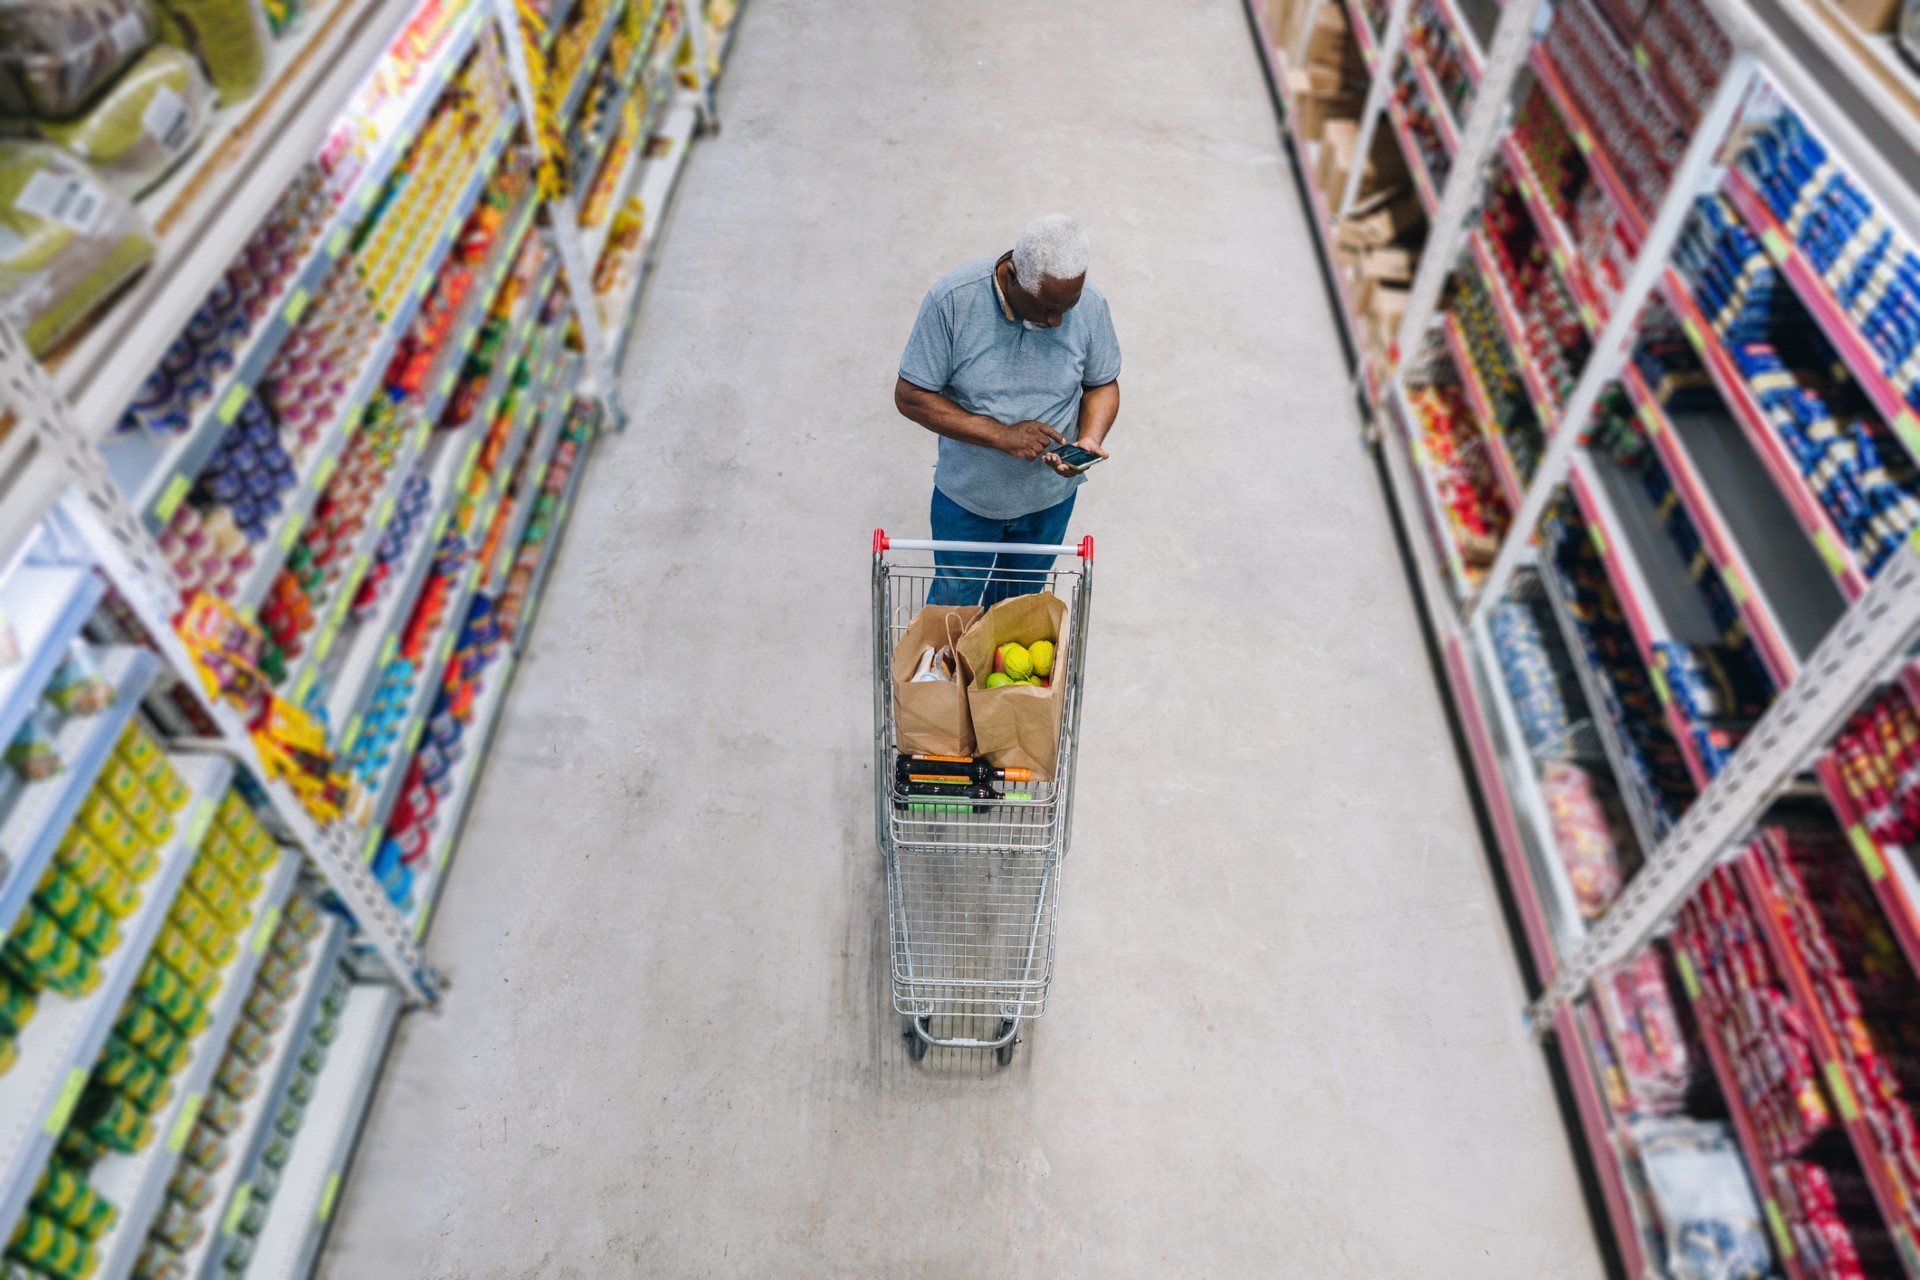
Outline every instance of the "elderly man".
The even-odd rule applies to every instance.
[[[925,296],[903,355],[895,388],[897,411],[941,437],[931,509],[932,538],[944,541],[1061,543],[1088,460],[1075,468],[1053,450],[1069,441],[1101,460],[1108,456],[1102,445],[1118,414],[1121,356],[1105,297],[1085,280],[1091,251],[1085,230],[1064,214],[1048,214],[1027,225],[1008,254],[960,267],[940,279]],[[1039,587],[1038,574],[1016,572],[1009,578],[992,570],[1036,571],[1050,568],[1051,557],[1009,554],[939,553],[930,604],[989,604]]]

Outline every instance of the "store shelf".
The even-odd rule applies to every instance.
[[[1443,653],[1444,666],[1488,814],[1492,822],[1498,851],[1524,931],[1535,970],[1542,982],[1548,981],[1558,965],[1560,946],[1542,905],[1549,899],[1541,893],[1516,815],[1484,713],[1481,694],[1469,665],[1469,656],[1457,638],[1446,643]]]
[[[1882,370],[1879,357],[1840,305],[1818,268],[1806,257],[1743,174],[1729,168],[1721,188],[1743,220],[1766,249],[1806,309],[1835,348],[1883,420],[1895,430],[1914,459],[1920,459],[1920,418]]]
[[[232,763],[218,756],[173,756],[170,761],[193,792],[189,804],[178,817],[174,837],[159,851],[157,868],[143,886],[140,904],[122,923],[123,937],[118,949],[99,961],[100,983],[88,996],[74,1000],[44,991],[34,1016],[18,1037],[19,1059],[0,1079],[0,1232],[11,1232],[31,1195],[37,1177],[63,1133],[92,1068],[147,957],[195,857],[198,844],[232,775]]]
[[[1624,1274],[1631,1277],[1651,1277],[1661,1273],[1651,1268],[1644,1241],[1646,1236],[1634,1211],[1631,1191],[1589,1048],[1585,1034],[1571,1005],[1564,1005],[1553,1019],[1554,1037],[1575,1102],[1575,1108],[1598,1181],[1611,1235],[1621,1255]]]
[[[1378,74],[1379,48],[1379,38],[1372,29],[1360,4],[1355,0],[1342,0],[1355,43],[1359,49],[1366,71],[1370,77]]]
[[[1419,147],[1403,108],[1390,92],[1386,97],[1386,107],[1389,123],[1394,132],[1407,168],[1413,178],[1416,192],[1426,214],[1431,219],[1438,209],[1438,195],[1428,174],[1424,155]]]
[[[1767,417],[1733,363],[1731,354],[1700,312],[1686,282],[1676,269],[1668,266],[1663,275],[1662,292],[1694,350],[1706,368],[1727,407],[1766,468],[1774,484],[1803,531],[1810,538],[1845,597],[1850,601],[1863,594],[1869,581],[1841,533],[1812,492],[1782,440],[1768,425]]]
[[[1510,508],[1517,511],[1524,500],[1525,484],[1515,468],[1478,371],[1470,359],[1459,324],[1452,312],[1443,315],[1444,335],[1470,407],[1481,427],[1483,440],[1492,460],[1494,470]]]
[[[1433,478],[1432,463],[1420,438],[1423,422],[1405,397],[1404,389],[1397,382],[1391,385],[1397,412],[1391,415],[1400,423],[1404,441],[1423,496],[1429,532],[1435,543],[1456,603],[1469,597],[1477,585],[1476,577],[1470,573],[1453,535],[1453,527]]]
[[[1828,1022],[1807,969],[1792,941],[1798,932],[1756,849],[1749,849],[1735,864],[1766,941],[1768,951],[1799,1013],[1802,1024],[1836,1102],[1838,1116],[1866,1178],[1887,1229],[1894,1238],[1900,1256],[1909,1262],[1908,1276],[1920,1275],[1911,1264],[1917,1256],[1899,1181],[1891,1174],[1871,1127],[1854,1098],[1840,1046],[1839,1031]],[[1760,841],[1773,841],[1773,833],[1762,831]]]
[[[1829,805],[1856,852],[1874,892],[1910,966],[1920,974],[1920,876],[1916,875],[1913,852],[1905,847],[1883,843],[1870,834],[1863,817],[1845,783],[1837,761],[1831,752],[1815,760],[1815,772]]]
[[[1551,437],[1559,423],[1558,399],[1551,393],[1544,377],[1535,365],[1532,351],[1525,341],[1527,329],[1509,292],[1506,279],[1498,269],[1483,231],[1476,228],[1467,233],[1467,242],[1474,264],[1480,272],[1492,298],[1522,383],[1544,435]]]
[[[1756,1203],[1760,1204],[1773,1231],[1774,1256],[1790,1280],[1806,1280],[1808,1274],[1802,1261],[1778,1226],[1783,1220],[1777,1203],[1763,1180],[1770,1164],[1758,1139],[1756,1125],[1742,1095],[1739,1080],[1721,1036],[1725,1014],[1718,1001],[1706,996],[1699,987],[1692,958],[1684,951],[1675,949],[1676,964],[1700,1028],[1700,1041],[1704,1045],[1718,1089],[1726,1105],[1740,1147]]]
[[[1608,305],[1593,286],[1586,273],[1584,256],[1575,244],[1569,231],[1549,202],[1529,161],[1513,133],[1503,134],[1499,144],[1501,153],[1530,213],[1539,238],[1546,245],[1551,263],[1575,304],[1578,316],[1587,334],[1597,337],[1609,311]]]
[[[369,398],[381,383],[398,343],[405,336],[467,219],[481,195],[519,119],[518,108],[511,103],[482,148],[473,174],[436,234],[414,288],[409,290],[360,368],[349,394],[341,400],[338,414],[306,458],[272,534],[259,545],[259,558],[243,579],[233,603],[244,609],[257,608],[332,476]]]
[[[1461,59],[1469,81],[1477,88],[1483,75],[1484,57],[1478,38],[1459,10],[1454,0],[1434,0],[1435,7],[1454,36],[1462,55]]]
[[[535,461],[524,480],[494,564],[488,567],[480,588],[496,595],[505,583],[531,515],[540,484],[544,477],[560,432],[569,416],[573,400],[571,394],[555,397],[542,422],[526,455]]]
[[[1451,108],[1422,50],[1409,41],[1403,51],[1412,69],[1416,83],[1427,102],[1429,111],[1436,122],[1442,144],[1449,157],[1457,157],[1459,153],[1459,132],[1453,117]]]
[[[434,509],[421,518],[403,568],[396,572],[394,582],[367,617],[355,623],[339,664],[327,685],[326,706],[327,722],[336,729],[336,740],[349,745],[357,736],[358,724],[395,649],[395,637],[411,613],[433,561],[433,550],[444,534],[459,496],[455,481],[467,458],[474,455],[504,393],[512,370],[519,361],[559,267],[551,263],[536,285],[521,299],[471,427],[444,434],[430,445],[432,456],[426,466]]]
[[[1830,619],[1806,617],[1805,603],[1792,592],[1783,593],[1783,606],[1798,606],[1793,626],[1777,611],[1764,574],[1758,573],[1744,548],[1766,549],[1784,534],[1798,540],[1798,533],[1772,518],[1773,504],[1735,520],[1724,514],[1713,493],[1723,489],[1734,500],[1752,505],[1750,495],[1766,496],[1772,492],[1749,450],[1739,441],[1725,441],[1711,425],[1686,422],[1684,431],[1669,418],[1636,367],[1628,363],[1621,379],[1665,471],[1701,538],[1777,687],[1785,687],[1799,671],[1799,655],[1810,651]],[[1709,486],[1695,454],[1726,482]],[[1771,562],[1792,558],[1792,546],[1779,547]]]
[[[522,651],[558,555],[558,549],[570,519],[571,511],[583,479],[597,432],[582,441],[574,466],[551,519],[551,528],[542,550],[526,596],[522,619],[516,631],[515,651]]]
[[[1674,701],[1655,660],[1656,644],[1677,640],[1698,644],[1717,643],[1720,634],[1688,577],[1687,568],[1642,491],[1631,491],[1632,479],[1612,485],[1596,460],[1582,456],[1575,460],[1569,483],[1599,554],[1665,718],[1696,787],[1704,789],[1711,778],[1679,707]],[[1643,834],[1643,849],[1655,848]]]
[[[0,864],[0,939],[8,935],[27,904],[67,828],[79,810],[127,723],[132,719],[160,665],[150,650],[116,647],[101,654],[100,674],[116,688],[114,705],[91,717],[69,717],[55,736],[56,748],[67,767],[54,777],[22,786],[0,823],[0,849],[6,856]]]
[[[159,236],[155,257],[143,273],[49,364],[58,386],[68,398],[81,431],[96,439],[108,432],[231,259],[234,250],[257,227],[299,169],[311,159],[373,65],[379,61],[414,6],[413,0],[365,0],[331,5],[302,16],[289,34],[273,42],[263,88],[247,99],[216,112],[209,133],[177,171],[138,203]],[[454,21],[451,39],[471,41],[487,6],[470,2]]]
[[[636,0],[611,0],[606,13],[562,101],[557,117],[562,132],[570,131],[575,114],[581,106],[598,66],[605,56],[615,30],[627,4]]]
[[[653,9],[632,51],[630,64],[622,76],[615,98],[616,108],[607,112],[602,136],[591,144],[579,170],[588,179],[580,184],[582,190],[590,188],[619,132],[623,107],[649,67],[666,70],[659,65],[666,60],[667,54],[656,55],[654,47],[668,10],[667,0],[653,0]],[[596,255],[588,254],[585,260],[592,262]],[[631,3],[646,3],[648,0],[630,0]],[[644,128],[639,137],[645,138]]]
[[[101,1280],[127,1280],[166,1197],[167,1188],[247,1000],[264,953],[300,875],[303,859],[296,850],[283,849],[254,908],[254,926],[221,974],[209,1026],[196,1041],[171,1101],[152,1117],[156,1140],[135,1156],[111,1155],[93,1168],[88,1180],[93,1188],[122,1210],[113,1228],[97,1242],[102,1263],[96,1274]]]
[[[664,150],[645,159],[637,193],[644,205],[641,240],[631,251],[620,282],[598,299],[604,328],[619,335],[613,349],[623,353],[637,316],[636,305],[687,157],[698,120],[698,108],[689,94],[677,93],[668,108],[663,128],[657,137],[662,139]]]
[[[491,752],[491,741],[504,705],[518,654],[507,648],[487,670],[461,743],[465,751],[452,773],[452,785],[435,810],[436,829],[430,843],[423,869],[417,872],[413,888],[412,926],[415,937],[424,937],[443,888],[453,856],[457,850],[484,765]]]
[[[301,1128],[246,1275],[252,1280],[304,1280],[312,1274],[340,1187],[371,1104],[375,1086],[401,1010],[401,995],[395,987],[372,983],[353,986],[339,1020],[339,1035],[319,1076]]]
[[[39,702],[48,683],[106,591],[106,581],[90,567],[23,564],[14,568],[0,587],[0,619],[11,626],[21,659],[0,672],[0,743],[10,743]],[[12,846],[0,845],[0,851],[11,852]]]
[[[213,1192],[201,1220],[212,1226],[193,1247],[183,1252],[183,1274],[191,1280],[217,1280],[226,1273],[221,1262],[236,1239],[238,1223],[250,1203],[260,1156],[274,1130],[270,1121],[281,1105],[300,1051],[320,1013],[322,998],[338,966],[348,937],[345,921],[330,912],[322,912],[323,930],[312,942],[309,962],[298,972],[296,988],[287,1003],[291,1012],[285,1023],[268,1037],[269,1048],[261,1069],[266,1075],[265,1086],[239,1105],[240,1121],[228,1136],[230,1159],[209,1176]],[[334,1066],[333,1053],[339,1048],[339,1041],[329,1049],[328,1067]],[[275,1202],[286,1192],[285,1171]]]
[[[1541,44],[1537,42],[1530,46],[1528,58],[1536,78],[1553,102],[1588,167],[1607,194],[1618,219],[1628,251],[1636,254],[1648,231],[1648,222],[1633,199],[1630,188],[1615,166],[1612,158],[1598,142],[1582,108],[1575,99]]]

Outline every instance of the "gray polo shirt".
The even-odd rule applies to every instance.
[[[1105,297],[1090,282],[1057,329],[1030,329],[1002,309],[993,277],[996,259],[986,259],[958,268],[940,279],[925,296],[901,360],[898,376],[923,389],[947,396],[967,411],[1009,424],[1030,419],[1046,423],[1070,441],[1076,440],[1082,389],[1108,384],[1120,376],[1121,356]],[[1063,477],[1039,460],[1023,461],[998,450],[941,437],[935,479],[937,488],[965,509],[988,519],[1011,520],[1064,502],[1085,477]]]

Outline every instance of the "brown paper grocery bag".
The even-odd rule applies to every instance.
[[[971,677],[967,691],[977,752],[998,767],[1030,768],[1037,780],[1052,780],[1057,762],[1058,738],[1064,702],[1067,602],[1050,592],[1009,597],[995,605],[962,636],[957,650]],[[993,670],[993,655],[998,646],[1012,641],[1026,645],[1042,639],[1056,643],[1050,688],[1024,685],[987,689],[983,681]]]
[[[971,756],[976,752],[965,681],[969,672],[961,662],[961,682],[912,682],[913,672],[925,647],[953,647],[958,656],[957,640],[982,614],[978,606],[928,606],[915,615],[893,651],[892,664],[897,749],[903,753]]]

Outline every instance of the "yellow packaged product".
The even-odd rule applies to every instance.
[[[164,760],[164,753],[152,735],[137,720],[130,722],[116,744],[116,752],[145,779],[155,760]]]
[[[124,759],[116,756],[109,758],[101,770],[97,783],[124,807],[131,805],[144,787],[141,777]]]

